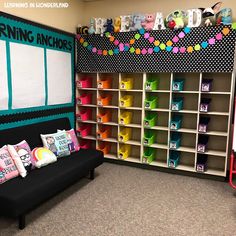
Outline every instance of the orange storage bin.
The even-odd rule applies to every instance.
[[[112,111],[108,110],[103,111],[105,110],[102,111],[101,110],[97,116],[97,122],[102,123],[110,122],[111,120],[111,112]]]
[[[111,127],[107,126],[102,126],[102,128],[101,126],[97,132],[97,138],[100,139],[104,139],[109,138],[109,137],[111,133]]]
[[[106,142],[100,142],[97,148],[97,150],[99,150],[103,152],[104,154],[108,154],[109,153],[111,148],[111,144]]]
[[[110,94],[106,94],[99,96],[97,100],[97,105],[104,106],[106,106],[110,105],[112,97],[112,95]]]
[[[100,78],[102,79],[98,80],[97,85],[98,89],[111,89],[112,87],[112,79],[111,77],[108,77],[104,78]]]

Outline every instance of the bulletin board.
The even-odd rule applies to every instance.
[[[1,90],[0,95],[0,121],[1,125],[0,129],[12,126],[12,122],[18,125],[30,123],[34,120],[39,122],[41,117],[43,120],[58,116],[69,118],[74,128],[75,100],[75,75],[74,70],[75,54],[74,50],[75,38],[73,34],[7,14],[0,11],[0,86]]]

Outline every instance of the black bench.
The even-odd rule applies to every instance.
[[[92,180],[94,177],[94,169],[103,163],[104,159],[103,153],[99,151],[90,149],[82,149],[66,157],[58,158],[57,162],[51,164],[42,168],[33,170],[26,178],[18,177],[10,180],[0,186],[0,215],[7,217],[14,217],[19,219],[19,228],[22,229],[25,227],[25,215],[31,210],[48,199],[52,197],[77,181],[81,178],[89,174]],[[40,138],[40,134],[54,133],[59,129],[63,129],[70,130],[70,121],[66,118],[61,119],[53,120],[25,126],[18,127],[0,131],[0,145],[1,147],[6,144],[15,144],[25,139],[29,144],[31,148],[42,146],[42,143]]]

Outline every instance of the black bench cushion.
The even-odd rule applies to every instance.
[[[82,177],[84,177],[91,170],[103,163],[103,153],[99,151],[93,150],[86,150],[82,149],[79,151],[74,153],[68,157],[62,157],[56,162],[40,169],[33,170],[24,180],[20,177],[10,180],[0,186],[0,214],[4,216],[19,216],[19,214],[25,213],[33,208],[42,202],[53,196]]]

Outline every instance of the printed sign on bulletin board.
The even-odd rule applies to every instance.
[[[0,12],[0,85],[1,89],[0,98],[0,115],[5,115],[44,110],[66,107],[74,107],[74,35],[45,26]]]

